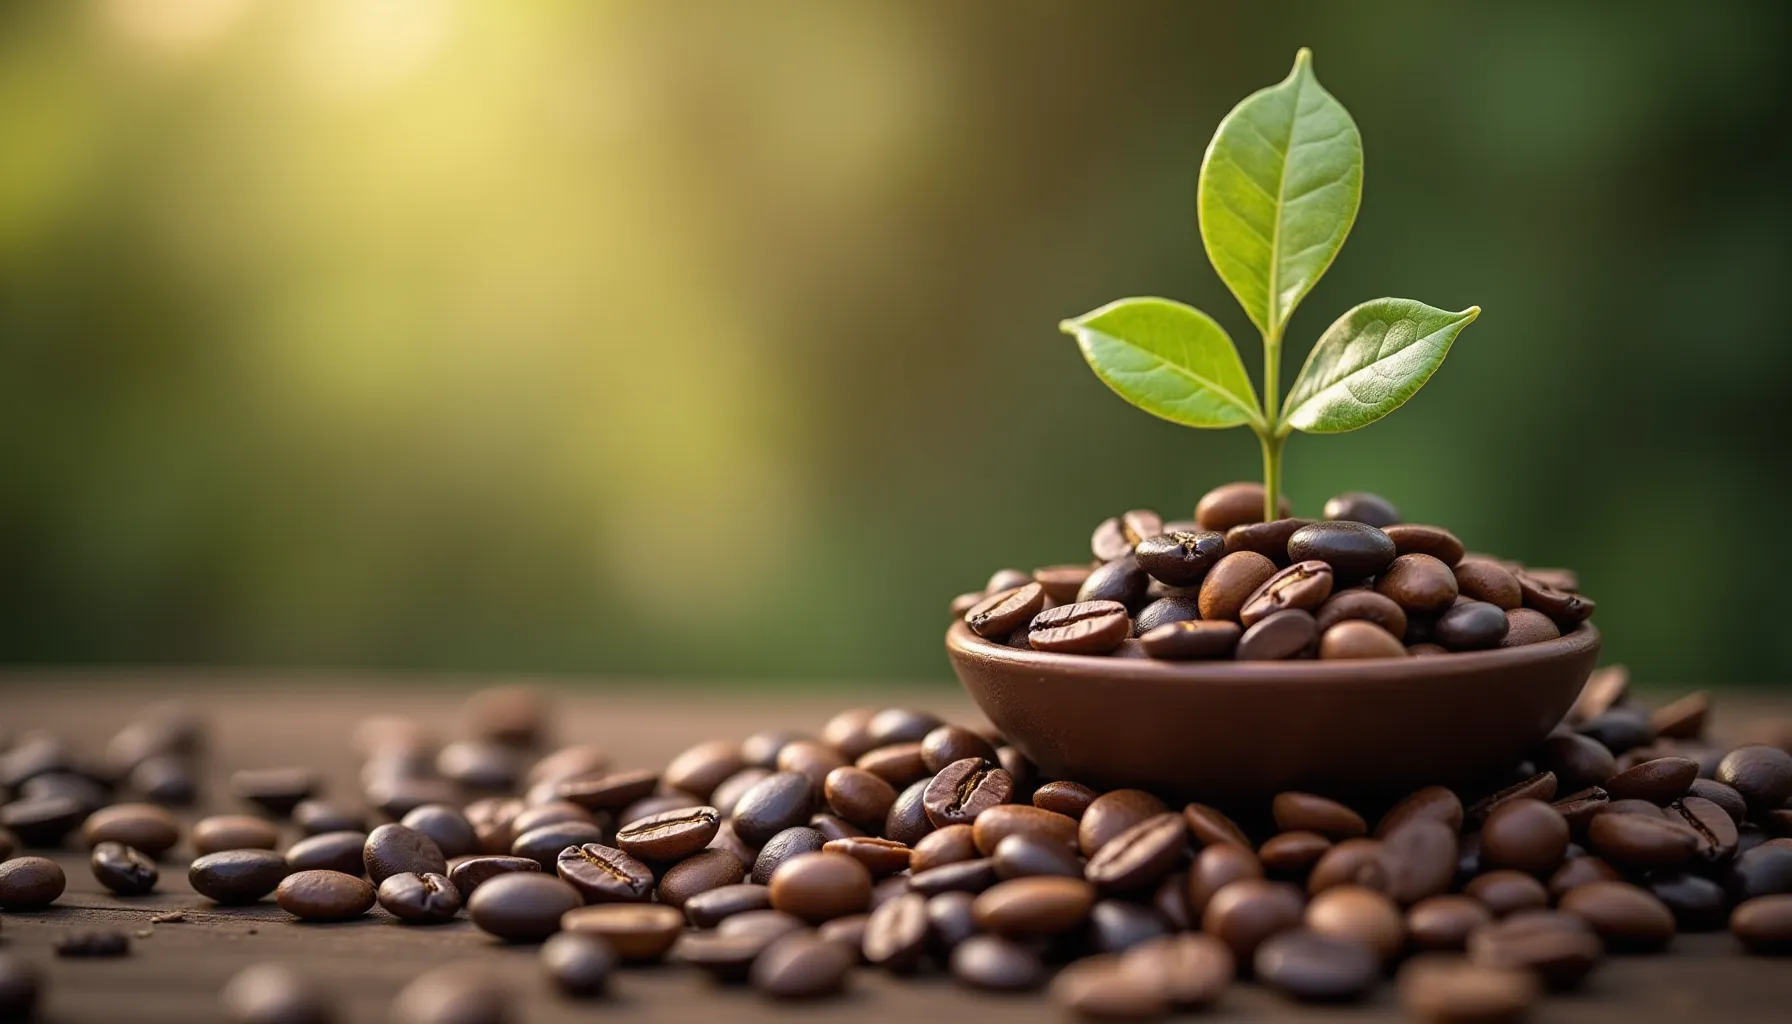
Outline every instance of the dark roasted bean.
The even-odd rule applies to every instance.
[[[1243,631],[1237,623],[1220,620],[1187,620],[1167,623],[1142,634],[1139,639],[1144,653],[1153,658],[1174,660],[1219,658],[1230,655],[1237,646]]]
[[[1315,649],[1319,640],[1316,622],[1308,612],[1296,609],[1287,609],[1270,614],[1246,630],[1238,640],[1235,657],[1239,660],[1282,660],[1305,656]]]
[[[421,875],[407,873],[391,876],[381,883],[376,894],[380,906],[399,919],[411,923],[441,923],[453,919],[463,904],[463,898],[458,888],[444,875],[433,873]]]
[[[1530,573],[1518,573],[1518,578],[1524,605],[1545,615],[1560,629],[1570,630],[1590,616],[1595,608],[1595,602],[1579,594],[1557,589]]]
[[[786,861],[796,856],[821,850],[828,840],[819,830],[805,826],[796,826],[777,833],[758,851],[749,876],[751,882],[761,885],[768,884],[774,872]]]
[[[1107,562],[1132,553],[1137,545],[1146,539],[1160,534],[1164,528],[1162,518],[1156,512],[1148,510],[1131,510],[1120,516],[1110,517],[1098,525],[1092,534],[1091,551],[1096,561]]]
[[[1045,599],[1044,589],[1035,582],[987,596],[963,617],[972,631],[985,638],[999,639],[1007,636],[1030,621],[1043,607]]]
[[[857,957],[853,952],[813,934],[794,933],[774,941],[755,959],[749,976],[754,987],[766,995],[782,999],[804,999],[830,995],[840,990]]]
[[[743,841],[754,847],[762,846],[781,830],[806,823],[813,809],[815,793],[809,778],[801,773],[780,771],[760,781],[742,795],[734,810],[732,821],[735,834]]]
[[[139,895],[151,891],[158,881],[159,872],[153,860],[132,847],[116,842],[102,842],[93,847],[90,859],[90,868],[96,880],[109,890],[120,895]]]
[[[255,902],[272,892],[287,875],[289,868],[284,856],[269,850],[237,849],[208,854],[196,858],[189,866],[188,880],[195,891],[219,904],[242,904]]]
[[[158,804],[113,804],[93,812],[82,825],[82,839],[91,847],[110,842],[130,847],[154,859],[174,846],[180,838],[179,825],[172,814]]]
[[[1407,617],[1403,609],[1392,600],[1372,590],[1358,587],[1339,591],[1330,596],[1315,612],[1316,621],[1322,633],[1341,622],[1355,620],[1367,621],[1379,626],[1395,637],[1403,637],[1407,628]]]
[[[559,922],[566,932],[592,935],[604,940],[624,962],[652,962],[662,959],[683,932],[683,914],[675,908],[649,904],[604,904],[577,908],[566,912]]]
[[[1570,837],[1570,830],[1564,817],[1547,803],[1537,799],[1517,798],[1502,801],[1488,817],[1481,832],[1483,862],[1494,867],[1509,867],[1535,875],[1548,875],[1562,862]]]
[[[655,878],[650,868],[623,850],[595,843],[586,843],[582,845],[564,847],[556,856],[556,875],[579,891],[586,903],[617,902],[639,902],[648,899],[654,890]]]
[[[690,898],[703,892],[741,882],[746,873],[746,865],[738,856],[727,850],[707,849],[676,864],[664,872],[655,891],[655,900],[678,910]]]
[[[979,893],[998,882],[992,858],[981,858],[942,865],[909,875],[909,889],[931,896],[947,892],[960,892]]]
[[[843,853],[860,861],[872,874],[874,878],[882,878],[908,869],[910,865],[910,848],[898,842],[883,838],[866,836],[845,838],[829,841],[822,849],[832,852]]]
[[[1434,625],[1433,634],[1436,642],[1451,651],[1468,651],[1497,647],[1504,638],[1509,627],[1509,621],[1504,610],[1491,603],[1473,600],[1460,600],[1441,614]]]
[[[1355,941],[1322,935],[1306,930],[1294,929],[1269,937],[1257,948],[1253,960],[1257,978],[1272,989],[1297,1000],[1308,1002],[1342,1002],[1361,999],[1380,977],[1380,960],[1369,947]]]
[[[987,760],[973,757],[954,762],[942,769],[925,788],[922,803],[927,817],[936,827],[971,823],[983,810],[1007,802],[1013,791],[1012,775]],[[892,834],[891,838],[907,841]]]
[[[1396,828],[1410,821],[1423,818],[1437,821],[1447,826],[1451,833],[1459,831],[1465,816],[1464,806],[1454,792],[1442,786],[1428,786],[1416,791],[1403,799],[1383,815],[1373,832],[1376,837],[1384,837]]]
[[[1302,518],[1285,518],[1266,523],[1253,523],[1236,526],[1226,531],[1224,552],[1228,555],[1242,551],[1257,553],[1267,557],[1279,567],[1289,564],[1289,540],[1298,531],[1313,524],[1314,520]]]
[[[1296,531],[1288,540],[1287,555],[1291,562],[1314,560],[1326,562],[1340,581],[1351,582],[1381,574],[1393,561],[1396,553],[1394,540],[1379,528],[1352,521],[1344,520],[1315,523]]]
[[[43,857],[25,856],[0,862],[0,910],[34,910],[47,906],[61,896],[66,886],[66,877],[61,867],[54,861]]]
[[[631,822],[616,833],[616,846],[632,856],[647,860],[676,860],[693,854],[706,846],[719,830],[721,819],[715,807],[697,806],[667,811]]]
[[[466,902],[468,913],[475,925],[492,935],[508,941],[538,941],[560,930],[562,916],[584,903],[577,890],[557,877],[538,873],[515,872],[499,875],[480,884]]]
[[[1452,532],[1440,527],[1420,524],[1402,523],[1385,528],[1386,535],[1392,540],[1399,555],[1418,553],[1427,554],[1452,567],[1458,564],[1465,555],[1464,545]]]
[[[884,827],[885,836],[913,847],[917,846],[935,827],[925,810],[925,796],[932,783],[931,778],[923,778],[911,784],[899,794],[886,819]]]
[[[364,915],[374,905],[376,897],[374,887],[358,876],[327,870],[310,870],[291,873],[281,880],[275,890],[276,902],[286,912],[305,921],[343,921]]]
[[[1044,983],[1046,972],[1038,957],[1024,946],[999,936],[982,935],[970,937],[953,947],[949,960],[949,968],[956,981],[970,988],[998,992],[1015,992],[1036,989]]]
[[[1141,568],[1152,577],[1171,587],[1194,587],[1200,584],[1209,571],[1227,552],[1227,537],[1221,533],[1209,531],[1163,533],[1140,539],[1133,551]]]
[[[1215,892],[1231,883],[1243,879],[1262,879],[1264,874],[1264,868],[1259,859],[1249,846],[1222,843],[1208,846],[1197,855],[1188,874],[1186,897],[1187,908],[1191,918],[1198,922]]]
[[[1506,612],[1508,622],[1506,635],[1500,642],[1500,647],[1517,647],[1558,639],[1562,633],[1545,615],[1528,608],[1518,608]]]
[[[1309,560],[1295,563],[1279,571],[1260,586],[1244,603],[1239,612],[1240,621],[1247,629],[1276,613],[1286,610],[1311,611],[1318,608],[1333,591],[1333,571],[1327,563]]]
[[[1497,563],[1486,559],[1470,558],[1457,563],[1453,570],[1461,596],[1492,604],[1507,611],[1521,607],[1522,593],[1515,574]]]
[[[1792,951],[1792,895],[1780,894],[1753,898],[1737,906],[1730,920],[1730,928],[1733,934],[1750,952],[1762,954],[1777,954]]]
[[[470,858],[456,863],[449,873],[449,878],[461,895],[463,903],[469,901],[474,891],[484,883],[502,875],[512,873],[542,873],[541,863],[529,858],[495,855]]]
[[[1085,868],[1085,877],[1105,893],[1132,892],[1155,886],[1177,866],[1187,849],[1187,829],[1181,814],[1166,811],[1138,823],[1103,843]]]
[[[1459,951],[1464,949],[1470,932],[1492,920],[1492,913],[1481,901],[1464,895],[1438,895],[1424,899],[1411,907],[1406,914],[1406,930],[1412,945],[1420,950],[1443,951]]]
[[[1252,847],[1250,840],[1239,826],[1229,817],[1217,809],[1198,803],[1189,803],[1182,812],[1191,834],[1200,844],[1207,846],[1230,843],[1241,846],[1248,850]]]
[[[927,898],[917,893],[908,893],[885,903],[872,912],[866,924],[862,952],[868,963],[896,972],[912,971],[917,965],[926,947],[928,933]]]
[[[1532,875],[1510,869],[1499,869],[1480,874],[1469,882],[1463,890],[1464,894],[1482,902],[1497,919],[1522,911],[1540,909],[1549,906],[1549,897],[1546,887]]]
[[[1410,615],[1434,615],[1449,607],[1458,595],[1456,579],[1449,566],[1429,554],[1412,554],[1399,556],[1376,580],[1375,589],[1401,606]]]
[[[1272,801],[1272,814],[1277,827],[1285,831],[1305,830],[1319,833],[1331,839],[1342,839],[1365,835],[1368,827],[1362,817],[1354,811],[1340,803],[1312,794],[1291,791],[1278,794]]]
[[[1200,529],[1224,532],[1235,526],[1264,520],[1266,497],[1263,485],[1255,482],[1236,482],[1217,487],[1203,495],[1195,509],[1196,522]],[[1277,505],[1278,518],[1286,518],[1292,514],[1287,495],[1281,495]]]
[[[1032,799],[1034,806],[1079,820],[1090,805],[1099,794],[1094,790],[1078,783],[1066,781],[1053,781],[1041,786],[1034,792]]]
[[[1478,965],[1451,958],[1433,956],[1416,959],[1401,970],[1398,978],[1400,999],[1410,1018],[1435,1024],[1514,1021],[1522,1020],[1538,998],[1539,984],[1530,972],[1522,969]]]
[[[1299,926],[1304,910],[1304,897],[1296,887],[1287,883],[1248,878],[1224,885],[1207,901],[1201,916],[1203,931],[1225,943],[1240,962],[1250,963],[1260,945],[1272,936]]]
[[[1535,911],[1478,928],[1468,937],[1467,950],[1471,961],[1480,966],[1532,970],[1548,988],[1559,990],[1577,987],[1602,959],[1603,949],[1599,940],[1579,917],[1559,912]]]
[[[1758,814],[1779,808],[1792,798],[1792,755],[1783,750],[1765,745],[1750,745],[1736,748],[1724,757],[1717,770],[1716,780],[1732,787],[1743,797],[1750,811]]]
[[[760,884],[738,883],[710,889],[686,899],[683,909],[692,926],[699,928],[712,928],[733,915],[755,910],[765,910],[771,907],[769,888]]]
[[[1077,592],[1076,603],[1107,601],[1122,605],[1129,611],[1142,607],[1151,580],[1132,555],[1128,555],[1106,563],[1093,571]]]
[[[276,817],[287,817],[299,802],[313,795],[318,787],[316,773],[309,768],[299,767],[238,770],[230,776],[229,787],[233,795],[258,807]]]
[[[1055,876],[1032,876],[1001,882],[977,896],[971,909],[978,929],[1009,936],[1058,934],[1079,926],[1088,915],[1095,902],[1095,888],[1085,880]]]
[[[849,914],[864,912],[869,904],[872,885],[871,873],[857,859],[844,854],[825,851],[800,855],[785,862],[773,873],[769,885],[773,907],[811,923],[818,923]]]

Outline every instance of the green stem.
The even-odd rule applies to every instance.
[[[1259,435],[1263,453],[1265,501],[1264,522],[1272,522],[1278,518],[1282,445],[1286,438],[1279,421],[1279,370],[1281,337],[1279,331],[1266,331],[1263,336],[1264,366],[1263,378],[1266,427]]]

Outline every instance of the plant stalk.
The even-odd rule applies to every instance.
[[[1263,454],[1265,503],[1264,510],[1264,522],[1274,522],[1278,517],[1282,448],[1286,438],[1280,423],[1279,371],[1281,338],[1280,330],[1265,332],[1263,338],[1264,364],[1263,378],[1266,429],[1259,434]]]

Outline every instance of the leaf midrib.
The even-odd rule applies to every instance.
[[[1286,139],[1280,151],[1276,200],[1271,240],[1265,324],[1269,325],[1265,337],[1266,346],[1278,346],[1284,324],[1280,322],[1279,307],[1280,236],[1285,206],[1286,185],[1288,165],[1294,142],[1293,137],[1300,118],[1300,107],[1305,78],[1297,67],[1295,77],[1292,110]]]

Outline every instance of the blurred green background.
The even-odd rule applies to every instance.
[[[948,599],[999,569],[1084,558],[1094,522],[1129,506],[1183,516],[1209,486],[1259,472],[1249,432],[1192,432],[1138,414],[1098,384],[1056,322],[1123,294],[1167,294],[1210,310],[1259,362],[1248,324],[1205,261],[1194,227],[1194,180],[1207,138],[1232,103],[1283,76],[1300,44],[1361,126],[1367,153],[1366,199],[1352,239],[1291,326],[1286,381],[1316,334],[1349,304],[1386,293],[1485,311],[1426,390],[1390,420],[1357,434],[1291,441],[1286,484],[1305,515],[1339,489],[1373,489],[1485,551],[1579,570],[1615,658],[1648,682],[1779,683],[1792,675],[1792,588],[1766,558],[1789,495],[1784,398],[1792,371],[1783,307],[1792,221],[1786,4],[1073,3],[1024,0],[595,3],[584,0],[13,0],[0,20],[0,662],[278,665],[795,679],[949,677],[939,643]]]

